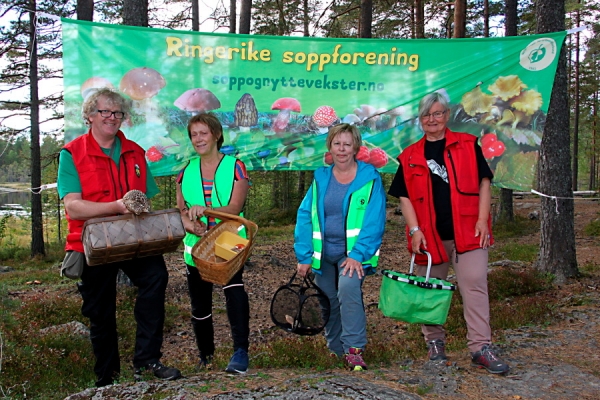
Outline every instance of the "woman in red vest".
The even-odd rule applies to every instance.
[[[467,330],[468,347],[472,357],[472,365],[486,369],[492,373],[507,373],[510,367],[497,356],[491,346],[491,335],[487,281],[488,248],[493,242],[490,213],[491,201],[491,180],[493,176],[474,135],[450,131],[447,127],[450,111],[448,102],[442,94],[436,92],[425,96],[419,104],[419,121],[425,134],[422,139],[405,149],[399,157],[399,167],[389,191],[389,195],[400,198],[400,204],[406,223],[406,232],[409,251],[417,254],[417,274],[424,276],[427,268],[427,259],[421,250],[427,250],[432,256],[431,277],[446,279],[451,259],[462,297]],[[429,360],[446,360],[445,347],[445,331],[442,325],[422,325],[422,331],[428,346]]]

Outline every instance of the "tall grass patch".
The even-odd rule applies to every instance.
[[[589,222],[584,228],[584,231],[586,235],[597,237],[600,236],[600,218],[597,218]]]
[[[508,240],[499,245],[495,245],[491,248],[489,253],[490,257],[490,261],[495,261],[508,259],[514,261],[521,261],[527,263],[533,262],[537,259],[539,252],[539,244],[529,244],[521,243],[517,240]]]
[[[495,223],[492,229],[495,239],[502,239],[520,237],[538,232],[540,228],[540,220],[532,220],[515,214],[513,221],[499,221]]]

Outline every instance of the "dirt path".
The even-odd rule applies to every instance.
[[[600,399],[600,378],[597,367],[600,363],[598,348],[600,344],[600,271],[572,282],[557,287],[554,292],[559,300],[558,319],[550,326],[530,326],[504,332],[507,344],[500,349],[512,368],[508,376],[495,376],[471,367],[467,351],[449,354],[449,362],[441,364],[416,360],[406,360],[385,368],[376,367],[358,374],[339,369],[320,373],[310,373],[306,370],[286,369],[252,369],[244,376],[231,376],[219,371],[198,374],[173,382],[152,381],[119,385],[97,390],[91,388],[68,399],[129,399],[150,398],[173,399],[314,399],[416,399],[420,398],[515,399]],[[275,290],[289,279],[295,267],[291,242],[258,246],[245,275],[251,306],[251,343],[265,342],[288,334],[278,329],[274,329],[268,313],[268,305]],[[600,239],[584,236],[583,227],[597,216],[598,204],[592,201],[577,202],[575,219],[578,261],[580,266],[600,263]],[[166,359],[184,360],[196,354],[193,335],[186,321],[166,335],[164,349]],[[170,273],[169,298],[183,306],[188,304],[187,289],[179,255],[169,255],[167,259]],[[399,268],[409,265],[400,233],[387,233],[382,252],[381,264]],[[216,332],[229,333],[224,308],[224,298],[220,289],[214,289]],[[377,329],[394,334],[394,322],[382,317],[376,307],[367,307],[368,321],[376,320]],[[366,306],[377,304],[380,279],[368,278],[364,286]],[[515,200],[515,212],[525,215],[540,208],[537,199]],[[218,345],[229,346],[229,335],[217,335]],[[519,241],[525,243],[539,243],[539,235],[531,235]],[[392,224],[399,224],[391,212]]]

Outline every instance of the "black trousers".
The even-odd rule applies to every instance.
[[[214,330],[212,314],[212,294],[213,284],[203,280],[197,268],[186,264],[188,288],[191,300],[192,314],[192,324],[196,338],[196,342],[201,356],[208,356],[213,355],[215,350],[214,339]],[[248,351],[249,343],[249,300],[242,280],[243,268],[223,287],[226,300],[226,309],[231,328],[234,351],[240,348]]]
[[[83,299],[82,314],[90,320],[90,336],[96,361],[94,369],[98,379],[96,386],[102,386],[112,383],[113,378],[120,373],[120,368],[116,316],[116,281],[118,270],[121,269],[138,289],[134,310],[134,314],[137,324],[135,348],[133,361],[135,369],[159,361],[162,355],[161,350],[163,339],[163,327],[165,316],[165,292],[168,281],[168,274],[163,257],[159,255],[95,266],[85,265],[78,287]]]

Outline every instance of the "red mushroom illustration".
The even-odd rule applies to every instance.
[[[180,109],[194,114],[211,111],[221,107],[221,103],[211,91],[201,88],[196,88],[185,91],[173,104]]]
[[[133,107],[134,111],[145,114],[147,123],[157,118],[157,106],[152,102],[152,98],[157,95],[160,90],[166,85],[166,81],[158,71],[148,67],[135,68],[127,72],[121,79],[119,87],[121,92],[130,97],[133,101]]]
[[[114,88],[113,84],[108,80],[104,78],[100,77],[92,77],[84,81],[80,89],[81,94],[85,102],[88,97],[99,89],[106,87],[107,88]]]
[[[337,116],[334,109],[330,106],[324,105],[317,108],[312,117],[312,119],[316,125],[320,133],[326,133],[331,125],[338,120]]]
[[[287,97],[289,98],[281,98],[275,101],[271,107],[272,110],[276,110],[280,111],[277,115],[273,121],[273,130],[277,133],[284,132],[289,122],[290,116],[290,112],[301,113],[301,105],[297,99]]]

